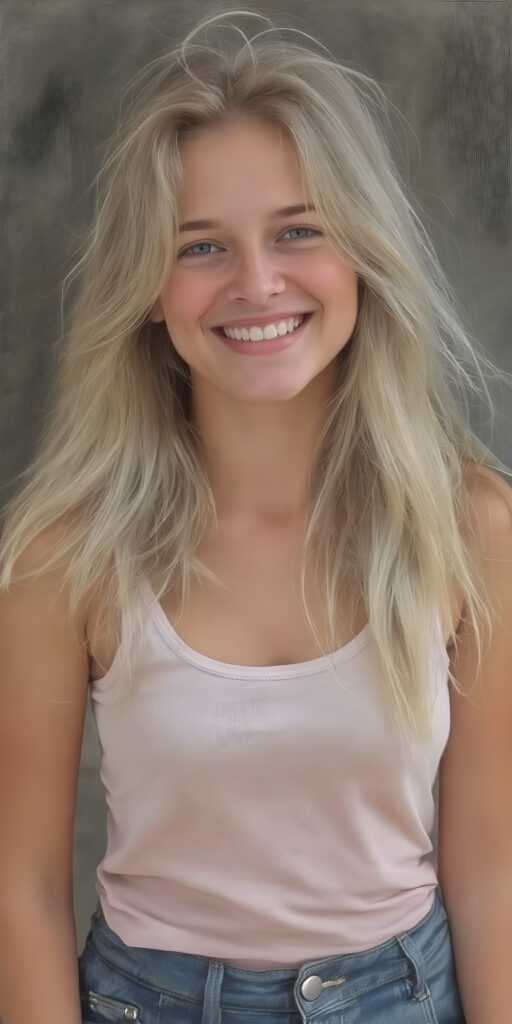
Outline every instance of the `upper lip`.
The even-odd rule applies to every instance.
[[[312,312],[311,310],[303,311],[294,311],[278,312],[264,316],[242,317],[229,321],[225,321],[214,326],[218,328],[222,327],[255,326],[264,326],[270,323],[277,323],[281,321],[300,316],[304,316]]]

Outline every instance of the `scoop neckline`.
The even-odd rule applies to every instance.
[[[370,624],[368,620],[359,633],[335,652],[302,662],[278,665],[260,666],[241,665],[219,661],[197,651],[188,645],[177,633],[156,597],[147,576],[141,583],[140,587],[154,623],[165,640],[180,657],[192,664],[214,675],[235,678],[268,679],[284,679],[328,671],[333,664],[339,664],[350,659],[368,644],[370,634]]]

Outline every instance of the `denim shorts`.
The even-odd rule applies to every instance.
[[[108,927],[100,905],[91,917],[91,927],[78,960],[83,1024],[122,1024],[132,1020],[140,1024],[308,1024],[442,1024],[466,1024],[456,978],[449,922],[437,888],[430,910],[417,925],[391,939],[366,950],[309,961],[299,967],[262,970],[240,968],[200,955],[128,946]]]

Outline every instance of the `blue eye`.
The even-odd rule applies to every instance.
[[[180,254],[180,256],[190,255],[194,257],[200,257],[210,255],[210,252],[202,252],[196,253],[192,252],[193,249],[201,247],[210,247],[214,246],[214,243],[204,242],[198,242],[184,250]]]
[[[202,248],[211,250],[212,247],[221,251],[221,248],[214,243],[203,241],[195,243],[180,252],[177,258],[190,257],[194,259],[200,258],[212,255],[211,251],[195,252],[192,250]],[[287,230],[284,235],[288,235],[292,232],[306,232],[309,234],[291,240],[300,240],[309,236],[321,235],[320,231],[306,227],[296,227]]]
[[[317,232],[312,229],[304,227],[298,227],[290,229],[285,233],[288,234],[293,231],[305,231],[310,233],[311,234],[318,234],[321,232]]]

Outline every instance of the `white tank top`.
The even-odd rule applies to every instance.
[[[194,651],[178,637],[146,580],[136,596],[152,610],[133,664],[133,691],[125,707],[111,704],[123,683],[122,656],[129,640],[133,610],[123,616],[121,644],[109,671],[100,681],[91,681],[91,701],[102,750],[101,773],[107,800],[107,849],[97,869],[96,889],[107,923],[127,945],[198,954],[254,969],[296,967],[309,960],[368,949],[416,925],[431,907],[437,883],[430,837],[436,815],[432,789],[450,729],[447,655],[438,617],[434,619],[429,656],[431,668],[432,744],[421,757],[404,756],[375,696],[369,658],[370,624],[331,657],[337,679],[323,657],[297,664],[253,668],[223,663]]]

